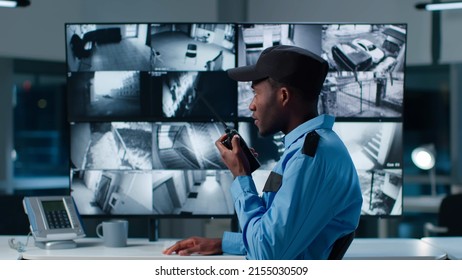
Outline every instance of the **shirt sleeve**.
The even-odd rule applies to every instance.
[[[222,249],[223,253],[231,254],[236,255],[244,255],[247,253],[243,244],[242,233],[230,232],[224,232],[222,242]]]
[[[267,208],[264,201],[258,196],[253,179],[249,176],[238,176],[233,182],[231,189],[237,214],[243,233],[243,242],[247,252],[247,259],[295,259],[313,240],[325,226],[331,218],[334,210],[330,207],[329,192],[321,189],[326,187],[325,177],[318,175],[323,173],[322,163],[315,163],[313,159],[303,155],[295,156],[287,165],[284,172],[281,187],[274,197],[271,206]]]

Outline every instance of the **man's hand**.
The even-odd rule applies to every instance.
[[[222,254],[222,240],[219,238],[213,239],[209,238],[195,237],[190,238],[179,241],[172,246],[164,250],[162,254],[170,255],[173,253],[183,256],[188,256],[192,254],[209,255],[213,255]]]
[[[251,174],[248,160],[245,155],[239,143],[240,139],[238,135],[234,135],[231,141],[232,148],[231,150],[224,146],[222,142],[227,138],[227,134],[223,134],[215,143],[218,149],[225,164],[234,176],[233,177],[250,175]]]

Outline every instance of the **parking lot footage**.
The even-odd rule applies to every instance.
[[[398,118],[402,117],[402,110],[404,86],[404,73],[406,30],[398,25],[338,25],[324,25],[322,35],[322,56],[328,61],[330,70],[322,91],[319,106],[320,112],[334,115],[340,117],[387,117]]]

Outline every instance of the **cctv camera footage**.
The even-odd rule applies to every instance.
[[[229,187],[233,179],[214,144],[228,127],[237,129],[248,145],[256,151],[261,165],[252,175],[260,195],[267,176],[284,152],[284,135],[280,133],[267,137],[261,137],[251,117],[249,106],[254,97],[250,82],[237,82],[229,78],[226,70],[239,66],[254,65],[265,48],[278,45],[291,45],[304,48],[324,58],[329,63],[329,69],[318,99],[318,113],[336,116],[334,129],[342,139],[351,155],[359,175],[363,197],[362,214],[370,216],[402,215],[402,135],[407,25],[399,23],[244,23],[206,23],[194,22],[172,23],[90,23],[69,23],[65,25],[65,36],[67,75],[67,109],[70,128],[71,178],[72,195],[81,213],[89,215],[145,215],[231,217],[234,213]]]

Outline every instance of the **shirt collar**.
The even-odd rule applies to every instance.
[[[316,117],[301,124],[286,135],[284,139],[285,148],[287,149],[290,145],[303,136],[307,133],[314,130],[323,128],[332,129],[335,120],[334,116],[324,114]]]

